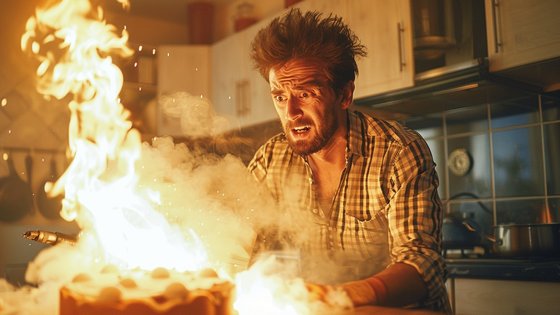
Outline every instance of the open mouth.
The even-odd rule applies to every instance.
[[[299,127],[296,127],[291,129],[293,133],[298,134],[302,134],[307,132],[311,129],[310,128],[309,126],[303,126]]]

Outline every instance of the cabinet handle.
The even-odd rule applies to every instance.
[[[403,38],[404,28],[400,22],[398,24],[397,22],[398,37],[398,41],[399,61],[399,71],[402,72],[404,67],[406,66],[406,61],[407,60],[403,59],[405,55],[404,50]]]
[[[251,110],[250,100],[249,96],[250,90],[250,84],[248,80],[243,80],[236,82],[236,113],[238,117],[244,117],[249,115]]]
[[[495,53],[499,53],[502,47],[501,32],[501,24],[500,15],[499,0],[492,0],[492,5],[493,25],[494,37]]]

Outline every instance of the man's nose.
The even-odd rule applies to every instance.
[[[295,120],[302,116],[302,112],[299,100],[298,99],[294,97],[290,97],[287,102],[286,111],[286,118],[289,120]]]

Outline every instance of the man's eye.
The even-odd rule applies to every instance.
[[[301,92],[299,97],[302,98],[307,98],[311,96],[312,95],[308,92]]]
[[[286,99],[287,98],[282,95],[274,95],[273,97],[276,102],[284,102]]]

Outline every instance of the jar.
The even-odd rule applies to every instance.
[[[237,6],[234,22],[234,27],[235,33],[242,30],[257,22],[256,16],[255,18],[254,13],[254,5],[247,2],[243,2]]]

